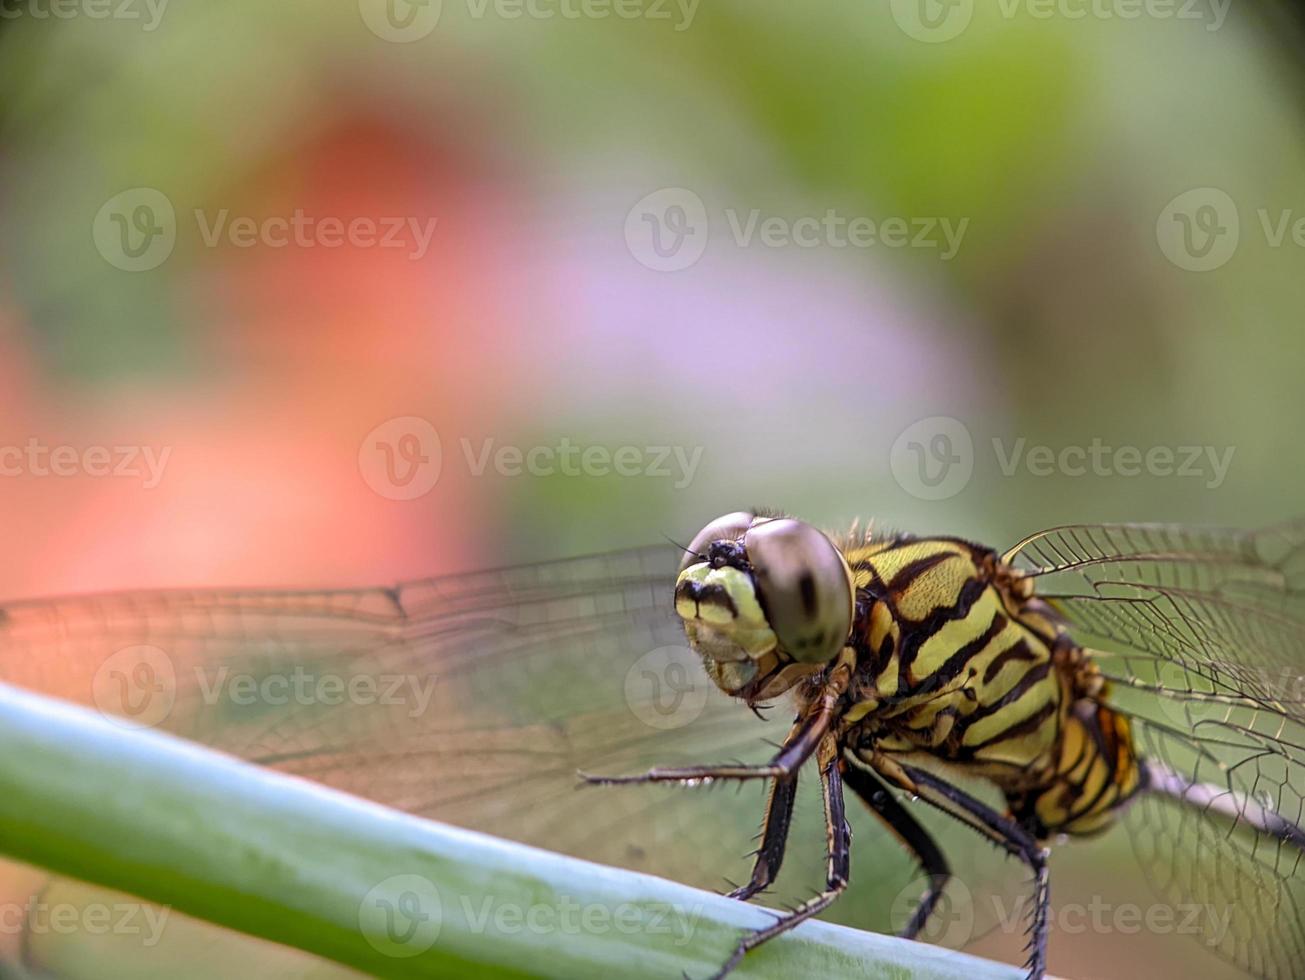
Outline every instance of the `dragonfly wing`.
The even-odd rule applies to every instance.
[[[1054,603],[1076,628],[1076,636],[1087,646],[1100,639],[1104,647],[1141,655],[1172,680],[1191,678],[1194,692],[1219,691],[1294,704],[1298,714],[1305,685],[1305,520],[1254,531],[1191,528],[1173,525],[1119,525],[1071,526],[1045,531],[1026,539],[1005,556],[1037,581],[1038,594]],[[1181,669],[1169,672],[1165,663]]]
[[[1055,529],[1029,538],[1007,556],[1038,581],[1038,593],[1063,612],[1080,644],[1102,650],[1099,659],[1113,686],[1110,703],[1132,719],[1140,753],[1154,766],[1158,791],[1140,795],[1130,807],[1133,847],[1156,893],[1174,909],[1189,913],[1181,925],[1225,958],[1261,977],[1295,977],[1305,959],[1305,860],[1299,828],[1305,825],[1305,521],[1254,531],[1208,530],[1158,525],[1081,526]],[[1266,828],[1266,810],[1288,823]]]
[[[1279,813],[1300,811],[1303,775],[1298,724],[1293,733],[1297,755],[1286,755],[1282,741],[1285,732],[1265,735],[1249,719],[1249,709],[1243,718],[1205,719],[1189,734],[1162,723],[1134,722],[1141,751],[1168,771],[1166,791],[1141,794],[1127,813],[1132,847],[1156,895],[1174,913],[1172,930],[1192,935],[1223,958],[1259,977],[1287,980],[1298,976],[1305,954],[1305,857],[1299,842],[1255,830],[1261,806]]]
[[[715,689],[688,648],[670,600],[680,552],[672,548],[654,548],[413,582],[391,589],[308,592],[162,592],[11,604],[0,613],[0,679],[99,708],[126,724],[156,726],[225,751],[418,814],[602,862],[651,871],[710,888],[747,875],[749,843],[760,822],[763,787],[738,794],[662,787],[580,788],[577,771],[633,773],[653,765],[767,757],[792,720],[778,706],[765,723]]]

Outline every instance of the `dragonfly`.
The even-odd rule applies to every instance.
[[[1027,870],[1027,974],[1035,980],[1047,970],[1051,844],[1108,834],[1122,822],[1156,894],[1169,903],[1217,906],[1224,914],[1199,923],[1201,943],[1250,975],[1272,980],[1297,976],[1305,959],[1305,520],[1250,531],[1154,524],[1068,525],[1034,533],[1002,552],[956,537],[864,529],[834,535],[776,512],[755,509],[712,520],[685,546],[647,547],[373,588],[333,590],[169,590],[14,602],[0,606],[0,679],[96,707],[127,724],[159,727],[257,762],[409,811],[569,854],[707,885],[739,868],[740,855],[721,840],[756,827],[755,801],[705,791],[727,785],[765,787],[759,841],[746,880],[728,893],[745,902],[777,888],[782,863],[821,874],[823,886],[729,950],[716,977],[725,977],[757,945],[834,906],[853,878],[850,796],[883,831],[858,847],[879,875],[889,849],[921,869],[896,931],[921,938],[958,882],[955,861],[983,840]],[[825,840],[823,859],[790,846],[803,770],[816,770]]]

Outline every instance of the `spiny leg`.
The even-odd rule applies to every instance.
[[[850,676],[845,669],[839,669],[827,682],[820,695],[806,715],[800,718],[778,753],[767,764],[750,766],[738,764],[676,768],[655,768],[645,773],[631,776],[600,776],[580,772],[579,777],[587,783],[597,785],[622,785],[661,782],[692,783],[716,780],[783,779],[795,772],[815,752],[831,725],[839,698],[845,690]]]
[[[788,778],[776,780],[771,789],[766,809],[762,831],[762,840],[758,849],[749,883],[728,893],[728,897],[745,901],[767,888],[775,879],[782,863],[796,795],[798,776],[797,772]]]
[[[947,860],[930,834],[893,796],[887,785],[871,772],[849,760],[843,771],[844,782],[864,801],[913,854],[928,877],[928,885],[910,920],[899,933],[902,938],[915,939],[938,905],[951,874]]]
[[[1045,973],[1049,923],[1049,874],[1046,851],[1036,839],[1018,824],[954,785],[927,771],[878,756],[874,763],[879,773],[946,813],[960,820],[1027,865],[1034,874],[1034,908],[1029,934],[1028,980],[1041,980]]]
[[[783,779],[793,774],[811,756],[828,727],[830,719],[817,711],[804,719],[770,762],[762,765],[724,765],[675,768],[654,768],[645,773],[631,776],[598,776],[581,772],[580,776],[585,782],[595,785],[622,785],[661,782],[689,783],[725,779],[741,780],[771,778]]]
[[[748,951],[820,913],[836,900],[846,888],[849,880],[851,831],[846,819],[839,761],[839,750],[835,739],[831,734],[820,745],[820,771],[825,807],[828,861],[826,887],[823,891],[778,917],[775,923],[765,928],[748,934],[739,943],[731,956],[711,980],[721,980],[737,966]]]

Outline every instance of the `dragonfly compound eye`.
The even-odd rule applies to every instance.
[[[751,526],[755,518],[753,514],[741,511],[727,514],[710,522],[695,536],[682,557],[679,571],[683,572],[688,566],[704,560],[712,544],[719,542],[733,542],[740,541]]]
[[[812,526],[792,518],[758,521],[744,535],[745,550],[753,572],[759,600],[783,651],[798,662],[811,664],[829,661],[846,644],[853,620],[855,592],[847,562],[827,536]]]

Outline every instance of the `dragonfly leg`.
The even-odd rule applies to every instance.
[[[820,771],[825,807],[828,861],[826,887],[821,892],[778,917],[772,925],[748,934],[739,942],[731,956],[711,980],[721,980],[739,964],[748,951],[820,913],[835,901],[846,888],[849,880],[851,832],[845,816],[843,789],[837,743],[832,735],[825,738],[820,750]]]
[[[945,887],[951,876],[950,868],[945,856],[929,833],[892,794],[888,786],[872,772],[849,761],[843,772],[844,781],[889,828],[916,858],[928,877],[926,889],[909,921],[899,933],[902,938],[915,939],[934,911],[943,895]]]
[[[751,766],[738,764],[700,766],[677,768],[654,768],[645,773],[631,776],[602,776],[580,773],[580,777],[587,783],[598,785],[616,785],[667,782],[696,784],[721,779],[734,780],[769,779],[784,780],[792,776],[811,755],[828,728],[830,719],[819,714],[814,714],[799,725],[798,731],[786,741],[781,749],[769,763]]]
[[[776,780],[772,786],[764,817],[761,845],[758,849],[750,879],[748,883],[730,892],[727,897],[745,901],[766,889],[777,876],[784,855],[793,811],[798,779],[796,771],[790,778]]]
[[[598,785],[620,785],[665,782],[696,784],[718,780],[786,779],[795,773],[817,749],[832,725],[838,700],[847,686],[848,674],[846,670],[840,670],[827,684],[805,715],[801,717],[779,751],[768,763],[760,765],[729,764],[675,768],[654,768],[645,773],[631,776],[601,776],[580,772],[579,776],[586,783]]]
[[[1030,833],[1016,822],[945,780],[925,770],[878,757],[880,775],[892,780],[935,807],[962,821],[1008,853],[1024,862],[1034,874],[1034,907],[1029,931],[1027,980],[1040,980],[1045,976],[1050,906],[1048,852]]]

